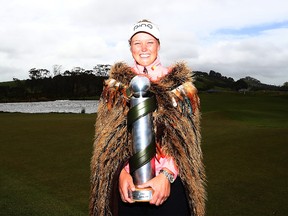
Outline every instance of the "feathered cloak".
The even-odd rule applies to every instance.
[[[167,75],[156,82],[152,82],[150,90],[156,95],[158,109],[153,113],[153,122],[156,142],[164,154],[173,157],[179,170],[179,175],[184,185],[189,203],[191,215],[202,216],[205,214],[205,173],[202,159],[200,125],[200,113],[199,109],[200,103],[196,89],[193,84],[192,73],[183,63],[178,63],[172,67]],[[96,130],[93,155],[91,162],[91,178],[90,215],[117,215],[117,205],[119,197],[118,186],[118,179],[121,170],[132,154],[131,134],[127,131],[127,113],[129,109],[129,97],[127,89],[132,78],[136,75],[131,68],[124,63],[117,63],[111,69],[109,79],[105,81],[104,89],[99,103],[95,128]]]

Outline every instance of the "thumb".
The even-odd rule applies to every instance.
[[[131,191],[135,191],[135,186],[133,182],[133,180],[129,181],[129,186]]]

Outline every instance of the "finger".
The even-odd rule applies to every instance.
[[[129,202],[130,199],[128,191],[126,191],[123,193],[123,197],[126,202]]]
[[[134,203],[136,201],[133,200],[132,191],[133,190],[128,190],[127,192],[127,196],[125,198],[126,201],[130,203]]]
[[[129,184],[130,185],[130,189],[131,191],[135,191],[136,189],[135,185],[134,184],[132,180]]]
[[[155,194],[150,202],[150,204],[153,204],[157,206],[161,205],[167,200],[168,196],[165,196],[158,193],[159,194]]]
[[[126,202],[125,194],[123,190],[121,189],[119,190],[121,199],[123,202]]]
[[[121,195],[121,200],[126,203],[127,202],[122,194]]]
[[[163,203],[162,199],[158,199],[155,204],[157,206],[161,205]]]
[[[149,203],[152,204],[157,205],[158,200],[159,198],[157,194],[153,194],[152,198]]]

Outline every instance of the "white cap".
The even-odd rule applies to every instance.
[[[143,22],[136,23],[130,31],[129,36],[131,37],[128,39],[131,39],[135,34],[140,32],[144,32],[148,33],[153,36],[157,39],[159,40],[160,38],[160,32],[157,26],[150,22],[143,21]]]

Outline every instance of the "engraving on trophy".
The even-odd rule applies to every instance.
[[[146,202],[151,200],[153,195],[153,190],[150,189],[152,188],[148,188],[146,189],[136,189],[136,190],[132,192],[132,199],[135,201],[142,202]]]

